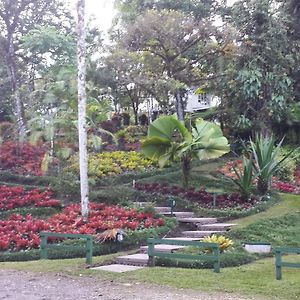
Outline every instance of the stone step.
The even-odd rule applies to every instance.
[[[227,232],[225,231],[220,231],[222,230],[214,231],[210,230],[212,231],[183,231],[182,234],[183,235],[186,237],[204,237],[209,236],[213,234],[223,234]]]
[[[162,238],[168,240],[172,240],[187,241],[198,241],[204,239],[201,237],[173,237],[173,238],[172,237],[168,238]]]
[[[186,223],[199,224],[207,224],[216,223],[217,221],[217,219],[215,218],[194,218],[191,217],[187,218],[178,218],[178,221],[182,223]]]
[[[205,224],[199,225],[197,226],[199,230],[230,230],[231,228],[232,227],[237,225],[238,224],[228,223],[214,223],[212,224]]]
[[[107,265],[91,268],[89,269],[94,270],[108,271],[111,272],[121,273],[138,270],[143,268],[143,266],[134,266],[130,265],[116,264],[110,264],[112,265]]]
[[[154,207],[154,209],[155,209],[157,213],[162,213],[160,214],[166,213],[170,213],[170,207]]]
[[[135,254],[122,256],[117,257],[115,260],[116,264],[130,265],[137,266],[145,266],[148,264],[148,260],[149,258],[147,254],[139,253]]]
[[[174,251],[175,250],[181,249],[186,247],[187,246],[176,245],[160,244],[159,245],[155,245],[155,251],[162,252],[166,252],[170,253]],[[147,253],[148,251],[148,246],[141,246],[140,249],[143,253]]]
[[[147,204],[147,202],[133,202],[134,205],[138,207],[145,207]]]
[[[192,212],[173,212],[173,215],[175,215],[175,217],[179,219],[186,218],[190,218],[194,217],[194,213]],[[171,216],[171,212],[164,212],[163,215],[167,216]]]

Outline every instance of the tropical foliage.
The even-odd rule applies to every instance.
[[[213,123],[205,121],[201,119],[197,119],[190,132],[175,116],[164,116],[166,117],[161,117],[150,124],[147,138],[142,145],[142,151],[149,158],[158,160],[159,166],[161,167],[165,166],[168,162],[180,161],[182,165],[182,169],[185,186],[187,187],[191,165],[191,161],[194,159],[205,160],[219,157],[230,151],[227,139],[224,136],[219,126]]]

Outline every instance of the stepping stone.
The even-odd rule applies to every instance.
[[[190,218],[194,217],[194,213],[192,212],[173,212],[173,216],[174,214],[176,218],[181,218],[179,219],[186,218]],[[164,212],[163,215],[168,216],[172,216],[170,211],[166,212]]]
[[[176,245],[160,244],[159,245],[155,245],[155,250],[159,252],[166,252],[170,253],[174,251],[175,250],[181,249],[186,247],[187,246]],[[148,249],[148,246],[141,246],[140,249],[145,253],[147,253]]]
[[[121,273],[125,272],[138,270],[144,268],[141,266],[123,265],[119,264],[112,264],[110,265],[106,265],[98,267],[92,268],[90,269],[93,270],[99,270],[112,272]]]
[[[182,234],[186,237],[204,237],[209,236],[213,234],[223,234],[227,232],[225,231],[183,231]]]
[[[217,221],[217,219],[215,218],[178,218],[178,222],[186,223],[201,224],[205,224],[216,223]]]
[[[163,214],[166,213],[170,213],[170,207],[154,207],[154,209],[155,209],[157,213]]]
[[[143,207],[147,205],[149,203],[147,202],[133,202],[134,205],[139,207]]]
[[[195,238],[197,237],[177,237],[171,238],[172,237],[168,238],[162,238],[168,240],[172,240],[187,241],[198,241],[202,239],[201,237]]]
[[[148,264],[148,260],[149,258],[147,254],[139,253],[138,254],[134,254],[130,255],[122,256],[117,257],[115,260],[117,264],[131,265],[138,266],[145,266]]]
[[[208,224],[200,225],[197,227],[201,230],[230,230],[232,226],[236,226],[236,224],[230,223],[217,223],[213,224]]]

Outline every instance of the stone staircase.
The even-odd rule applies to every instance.
[[[174,211],[172,216],[176,217],[180,227],[188,228],[191,230],[182,230],[179,236],[171,237],[165,237],[162,239],[168,239],[186,241],[200,241],[203,237],[212,235],[213,234],[224,234],[236,224],[228,223],[219,223],[216,218],[203,218],[195,217],[194,212],[180,211]],[[123,272],[131,270],[135,270],[135,268],[126,268],[126,266],[135,266],[138,268],[148,265],[148,246],[141,246],[138,253],[124,256],[120,256],[115,259],[116,264],[112,265],[111,271],[116,272]],[[172,245],[162,244],[154,246],[156,251],[167,252],[172,252],[185,247],[180,245]],[[167,216],[171,216],[170,207],[154,207],[157,213]],[[109,266],[103,266],[96,269],[109,270]],[[143,203],[139,202],[138,201],[137,206],[143,206]]]

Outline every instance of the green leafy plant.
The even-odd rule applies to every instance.
[[[89,162],[88,171],[90,176],[97,178],[102,178],[106,176],[115,176],[123,173],[130,172],[135,172],[144,171],[153,167],[155,163],[152,161],[146,158],[141,154],[134,151],[127,152],[123,151],[115,151],[113,152],[104,152],[102,153],[89,155]],[[79,173],[79,168],[77,156],[73,156],[71,160],[71,166],[66,169],[74,173]]]
[[[283,139],[279,142],[277,146],[275,144],[275,136],[265,137],[262,135],[257,135],[254,143],[251,139],[250,142],[250,150],[252,154],[254,159],[254,163],[253,165],[257,174],[257,190],[260,195],[266,195],[269,190],[271,185],[271,181],[272,177],[281,166],[286,159],[292,154],[293,150],[289,152],[280,159],[278,160]]]
[[[230,151],[227,139],[224,136],[219,126],[213,123],[205,121],[202,119],[195,120],[195,123],[190,132],[175,116],[163,116],[156,120],[149,126],[147,139],[142,144],[142,151],[149,158],[158,160],[159,166],[161,167],[165,166],[168,162],[180,161],[182,165],[182,169],[184,184],[187,187],[189,178],[191,166],[191,161],[194,159],[204,160],[218,157]]]
[[[257,174],[254,174],[254,168],[252,159],[250,157],[249,159],[244,156],[243,159],[243,170],[241,171],[237,170],[234,166],[233,168],[236,175],[236,178],[231,178],[233,182],[237,185],[241,193],[244,198],[249,199],[250,196],[254,188],[253,180],[257,177]]]
[[[233,247],[233,243],[234,244],[232,240],[222,235],[217,235],[213,234],[213,235],[206,237],[202,240],[202,242],[209,243],[215,243],[219,244],[220,250],[222,252],[224,252],[229,249]]]

